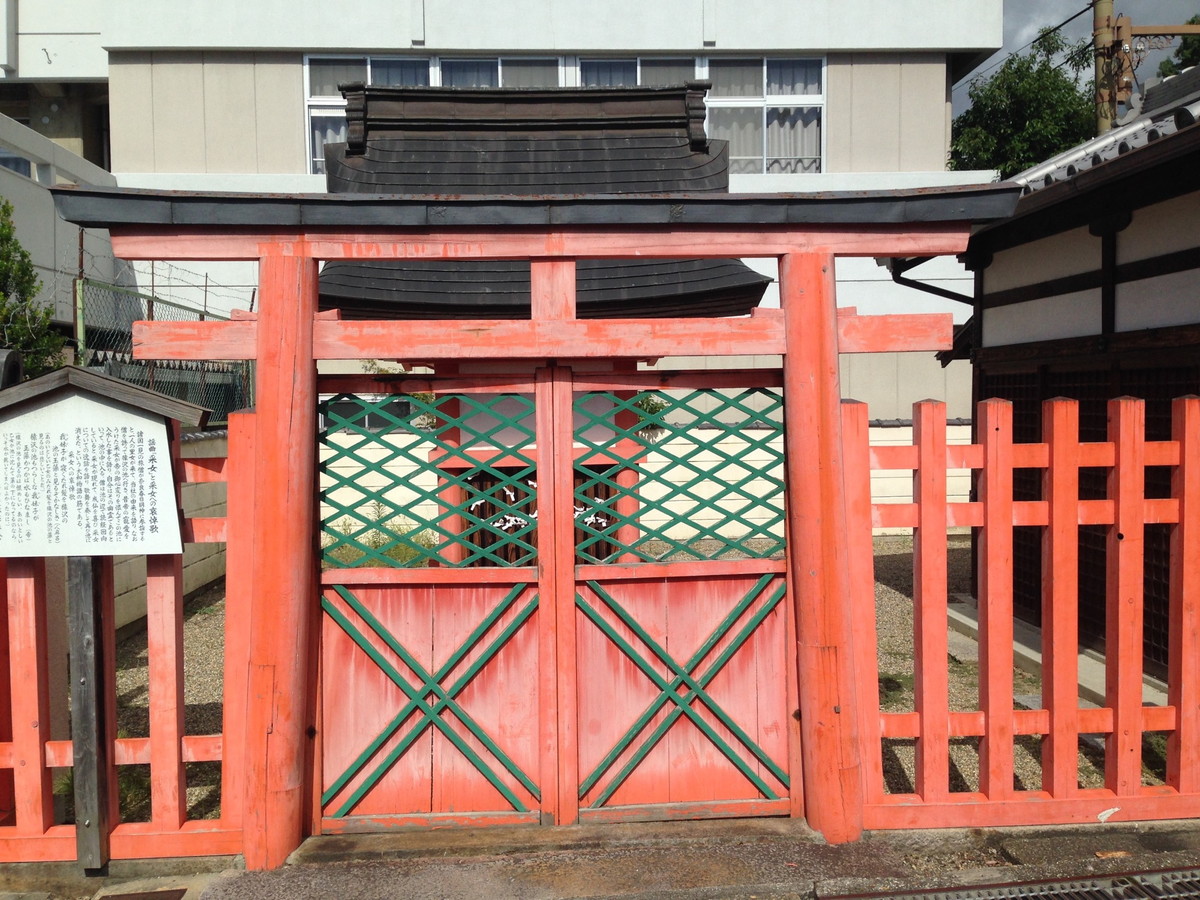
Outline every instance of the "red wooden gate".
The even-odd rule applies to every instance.
[[[838,385],[838,352],[935,349],[948,345],[949,316],[840,317],[834,297],[834,256],[920,256],[963,252],[972,220],[1011,212],[1012,190],[989,187],[873,197],[667,198],[501,198],[496,204],[440,198],[249,198],[56,191],[65,218],[108,229],[122,259],[252,260],[258,267],[257,312],[219,323],[142,323],[135,327],[135,353],[149,359],[254,359],[257,384],[251,462],[231,470],[246,488],[231,498],[227,534],[231,570],[249,601],[237,665],[247,684],[239,773],[243,851],[248,868],[278,867],[311,829],[350,827],[349,818],[391,821],[551,816],[555,822],[651,815],[801,811],[833,843],[861,835],[863,800],[849,597],[851,583]],[[427,566],[317,568],[314,550],[318,361],[397,359],[508,362],[532,367],[515,377],[426,386],[373,385],[383,393],[532,396],[533,438],[522,455],[534,461],[537,521],[532,524],[528,484],[517,486],[508,442],[466,459],[447,434],[423,511],[439,527],[404,530],[400,540],[368,538],[373,512],[349,527],[361,556],[427,554],[454,539],[460,549]],[[608,392],[614,405],[650,386],[633,374],[617,375],[612,360],[780,355],[786,420],[787,547],[742,546],[737,556],[686,554],[726,534],[658,534],[666,549],[637,542],[637,529],[670,509],[636,431],[594,446],[574,426],[576,392]],[[316,309],[321,259],[528,259],[532,302],[529,321],[341,321]],[[575,260],[697,257],[770,257],[778,261],[780,311],[736,319],[588,320],[575,315]],[[474,500],[507,519],[503,538],[471,523]],[[700,384],[666,383],[667,390],[760,389],[763,383]],[[346,685],[362,682],[379,705],[346,704]],[[319,802],[310,804],[306,765],[319,765]],[[740,687],[759,680],[773,687],[745,703]],[[616,526],[587,521],[597,503]],[[738,519],[741,501],[712,504]],[[440,773],[456,767],[463,777],[439,784]]]
[[[794,643],[785,594],[782,404],[778,372],[739,376],[580,375],[562,365],[539,368],[532,377],[416,382],[383,395],[341,393],[322,403],[323,588],[320,819],[326,832],[422,822],[552,822],[799,812],[797,735]]]

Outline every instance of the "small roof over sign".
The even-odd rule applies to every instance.
[[[0,411],[18,406],[39,397],[70,387],[172,419],[191,427],[204,427],[211,410],[133,384],[123,380],[76,366],[66,366],[40,377],[0,391]]]

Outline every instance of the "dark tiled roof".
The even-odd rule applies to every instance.
[[[1200,112],[1200,67],[1194,67],[1178,75],[1164,80],[1147,91],[1140,110],[1127,116],[1110,131],[1065,151],[1014,176],[1011,180],[1022,185],[1026,194],[1063,182],[1159,141],[1170,138],[1194,124]]]
[[[322,303],[340,310],[348,318],[528,318],[530,313],[530,273],[527,261],[488,261],[422,260],[397,264],[389,262],[328,263],[321,272]],[[577,265],[577,305],[580,318],[619,317],[718,316],[744,313],[756,305],[770,280],[735,260],[635,260],[624,262],[581,260]]]
[[[459,197],[690,193],[724,193],[729,183],[726,143],[708,141],[703,133],[703,83],[676,88],[532,90],[507,91],[345,86],[349,138],[345,144],[325,145],[329,192],[406,195],[450,195]],[[410,318],[521,318],[529,316],[529,268],[526,262],[460,262],[435,260],[329,264],[321,274],[321,303],[348,316]],[[742,315],[757,305],[770,280],[736,260],[581,261],[578,266],[577,307],[579,317],[648,317]]]
[[[345,144],[325,145],[328,191],[387,194],[445,194],[464,195],[509,194],[521,195],[614,193],[621,194],[725,191],[728,183],[728,165],[724,142],[715,142],[703,151],[694,150],[685,136],[662,135],[562,136],[541,138],[491,135],[447,140],[419,137],[369,140],[361,156],[347,155]]]

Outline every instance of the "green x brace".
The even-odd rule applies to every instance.
[[[700,648],[681,666],[633,617],[595,582],[587,582],[588,587],[673,675],[669,681],[594,608],[577,594],[576,601],[580,609],[658,688],[661,692],[581,784],[579,794],[581,799],[596,785],[604,774],[643,732],[654,717],[667,703],[675,706],[634,751],[630,758],[591,804],[592,809],[603,806],[627,779],[681,716],[686,716],[767,799],[780,798],[736,750],[723,740],[692,705],[694,701],[701,704],[786,788],[790,786],[787,773],[764,752],[705,690],[711,682],[785,596],[786,586],[781,580],[706,670],[697,677],[695,671],[744,614],[765,591],[776,576],[764,574],[717,626]]]
[[[455,717],[530,794],[540,801],[540,790],[515,762],[491,739],[480,725],[454,699],[527,621],[539,604],[535,595],[482,651],[479,655],[447,689],[441,684],[514,603],[528,585],[518,583],[481,622],[435,673],[430,674],[418,662],[348,589],[335,585],[334,590],[380,640],[395,653],[422,683],[416,688],[374,647],[363,633],[327,598],[322,599],[322,609],[409,699],[378,735],[322,795],[322,806],[328,804],[364,767],[367,763],[396,733],[411,714],[417,712],[421,717],[333,814],[335,818],[345,817],[379,781],[388,770],[429,727],[437,728],[475,767],[516,811],[529,810],[496,773],[440,715],[445,711]]]

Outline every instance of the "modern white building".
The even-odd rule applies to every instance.
[[[272,0],[183,4],[169,0],[9,0],[0,6],[4,32],[0,45],[0,110],[112,172],[120,187],[216,191],[323,192],[323,143],[344,137],[344,102],[336,85],[352,81],[397,85],[490,86],[603,86],[675,83],[692,78],[710,79],[707,126],[710,137],[730,141],[731,192],[846,191],[988,181],[992,172],[945,172],[950,137],[952,84],[1002,44],[1002,0],[930,0],[918,8],[875,0],[663,0],[654,4],[617,0],[601,7],[576,0],[368,0],[350,5],[301,4]],[[911,400],[932,396],[951,400],[951,415],[969,415],[969,373],[940,369],[928,355],[855,360],[844,376],[849,393],[868,399],[877,418],[905,418]],[[846,260],[838,268],[840,303],[865,313],[950,310],[963,322],[970,307],[896,285],[873,260]],[[235,267],[163,266],[154,273],[156,295],[203,302],[217,310],[250,305],[253,277]],[[911,275],[968,296],[972,280],[954,261],[934,260]]]

